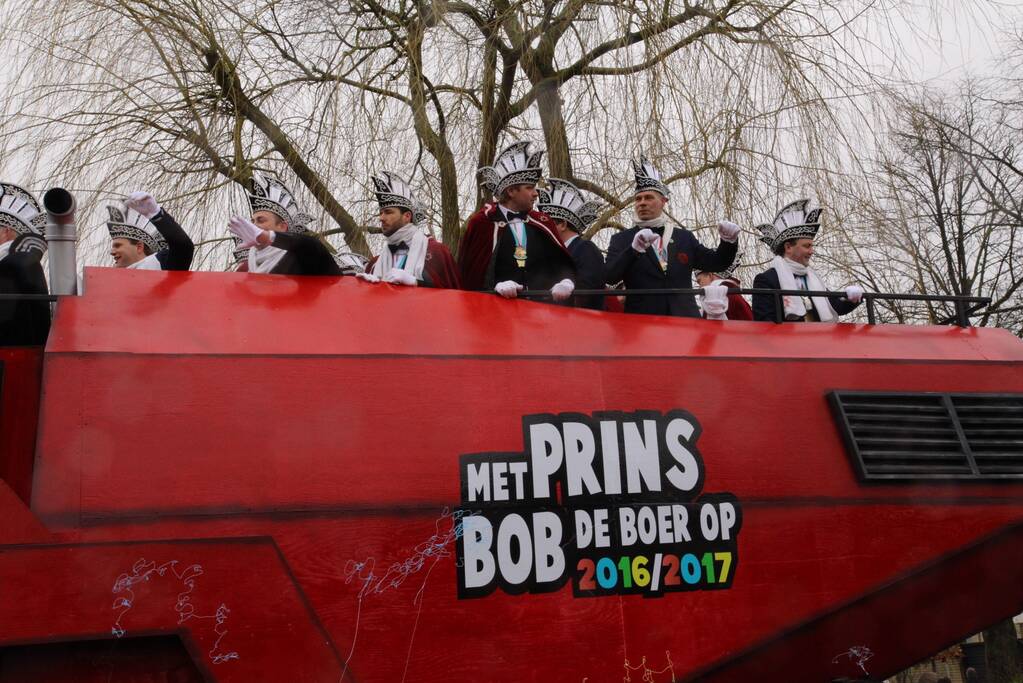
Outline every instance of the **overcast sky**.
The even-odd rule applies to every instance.
[[[985,2],[960,2],[956,0],[933,0],[939,11],[931,12],[927,2],[918,2],[914,8],[905,10],[903,16],[895,21],[895,30],[905,40],[906,56],[904,66],[908,75],[916,80],[942,82],[954,80],[967,74],[982,75],[992,73],[1001,61],[1006,29],[1023,24],[1023,0],[1000,0]]]

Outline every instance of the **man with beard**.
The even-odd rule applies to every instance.
[[[426,234],[421,227],[427,216],[413,195],[409,183],[396,174],[384,171],[380,176],[371,176],[379,208],[379,218],[382,231],[387,243],[379,256],[372,258],[366,271],[355,276],[370,282],[384,282],[401,285],[459,289],[458,271],[448,249],[442,244]]]

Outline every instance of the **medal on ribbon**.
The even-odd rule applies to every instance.
[[[518,267],[524,269],[526,265],[527,252],[526,243],[527,239],[526,232],[526,228],[523,222],[519,221],[512,221],[508,225],[516,245],[514,249],[513,256]]]

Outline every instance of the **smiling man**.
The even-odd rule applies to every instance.
[[[186,271],[190,268],[194,251],[193,242],[177,222],[159,205],[151,194],[142,191],[131,193],[123,206],[107,205],[108,217],[107,226],[111,241],[110,254],[114,262],[114,267],[147,270],[169,270]]]
[[[664,214],[664,209],[669,200],[669,191],[657,170],[645,157],[633,163],[635,178],[634,209],[636,217],[631,228],[620,231],[611,238],[607,253],[605,274],[607,284],[625,283],[625,312],[690,317],[700,317],[700,311],[692,294],[628,296],[629,291],[652,289],[679,289],[692,288],[692,270],[723,271],[731,265],[736,255],[739,226],[724,220],[718,223],[720,242],[716,249],[705,247],[685,227],[669,224]]]
[[[771,268],[757,275],[753,284],[754,288],[768,289],[820,291],[828,289],[808,265],[814,253],[814,239],[820,227],[821,209],[806,198],[791,203],[779,211],[773,223],[760,225],[756,227],[762,234],[761,241],[768,245],[775,255],[771,262]],[[815,297],[783,296],[784,317],[785,322],[835,322],[838,316],[849,313],[860,304],[864,291],[857,284],[845,288],[846,297]],[[766,294],[754,294],[753,299],[754,320],[777,322],[776,297]]]

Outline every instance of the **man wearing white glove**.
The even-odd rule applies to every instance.
[[[378,204],[381,230],[386,242],[383,249],[367,264],[366,273],[356,276],[370,283],[382,282],[409,287],[459,288],[459,277],[455,262],[446,246],[424,232],[427,218],[422,205],[413,195],[410,184],[394,172],[385,171],[377,176],[371,176]]]
[[[505,298],[515,298],[522,289],[550,291],[552,298],[559,303],[569,303],[576,276],[575,264],[550,217],[533,208],[538,195],[537,186],[542,174],[542,151],[532,152],[530,142],[522,141],[511,144],[498,154],[493,165],[479,169],[482,185],[495,197],[469,218],[459,249],[458,261],[463,289],[476,291],[493,289]]]
[[[254,173],[248,198],[251,211],[251,220],[236,216],[229,221],[229,230],[236,239],[237,249],[249,251],[237,270],[252,273],[296,275],[341,275],[341,270],[325,244],[314,234],[309,233],[306,227],[311,218],[302,213],[290,191],[277,178]]]
[[[692,294],[628,296],[629,290],[660,289],[685,289],[693,287],[692,272],[694,268],[706,271],[724,270],[732,263],[736,255],[740,227],[726,220],[718,223],[720,241],[715,250],[703,246],[688,229],[668,223],[663,213],[670,193],[657,170],[644,156],[638,162],[633,162],[635,181],[634,209],[636,217],[631,228],[621,231],[612,237],[607,252],[605,275],[607,284],[625,283],[625,312],[690,317],[700,317],[700,310]]]
[[[741,254],[737,254],[735,261],[729,268],[714,272],[694,270],[695,278],[698,286],[705,288],[710,285],[721,285],[727,288],[740,288],[740,281],[734,273],[741,261]],[[753,314],[750,305],[741,294],[735,293],[727,295],[727,309],[725,318],[717,318],[715,319],[744,320],[749,321],[753,320]],[[711,319],[705,300],[701,306],[706,318]]]
[[[148,270],[169,270],[188,271],[195,251],[193,242],[181,227],[157,202],[149,192],[137,191],[130,194],[122,206],[108,206],[108,220],[107,225],[111,240],[110,254],[114,261],[114,267]]]
[[[828,289],[808,264],[814,253],[814,239],[820,227],[821,208],[806,198],[790,203],[779,211],[773,223],[760,225],[756,227],[762,234],[761,241],[767,244],[775,254],[769,269],[757,275],[753,284],[754,288],[765,289],[824,291]],[[845,288],[845,296],[807,297],[788,295],[782,297],[782,311],[778,311],[775,297],[767,294],[753,295],[754,320],[778,322],[779,318],[787,322],[836,322],[838,317],[854,310],[862,300],[864,292],[857,284]]]

